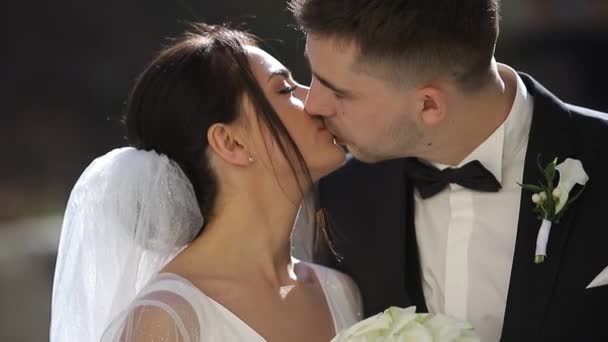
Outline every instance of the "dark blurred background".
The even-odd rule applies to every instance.
[[[4,36],[0,67],[0,157],[3,161],[0,165],[0,341],[48,341],[48,330],[52,276],[63,210],[71,188],[84,168],[96,157],[125,143],[120,121],[124,103],[135,78],[170,36],[175,36],[187,28],[186,21],[246,23],[249,30],[265,40],[267,49],[292,70],[299,81],[306,84],[310,80],[303,55],[304,39],[292,26],[293,22],[283,0],[223,1],[197,0],[135,0],[127,1],[107,0],[97,2],[57,1],[10,1],[3,6]],[[608,0],[504,0],[503,4],[501,34],[497,50],[497,60],[532,75],[563,100],[608,112],[608,98],[604,84],[608,77]]]

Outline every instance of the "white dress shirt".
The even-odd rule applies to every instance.
[[[424,200],[415,191],[415,223],[421,263],[423,292],[430,313],[444,313],[469,321],[475,328],[483,342],[499,341],[502,329],[514,252],[520,204],[521,189],[517,183],[522,181],[529,133],[532,119],[533,99],[527,92],[526,86],[514,70],[505,65],[499,65],[499,72],[517,79],[517,91],[511,110],[503,124],[462,162],[459,166],[478,159],[496,178],[502,184],[502,189],[495,193],[477,192],[452,184],[437,195]],[[435,164],[438,168],[443,169],[448,166]]]

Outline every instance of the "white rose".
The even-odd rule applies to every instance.
[[[371,342],[380,340],[389,327],[392,321],[391,316],[383,313],[380,313],[376,315],[359,322],[347,329],[339,333],[331,342],[343,342],[347,341],[358,342]]]
[[[428,320],[425,325],[431,332],[433,336],[433,340],[437,342],[452,342],[461,337],[465,331],[473,331],[473,327],[468,323],[464,321],[456,319],[452,317],[444,315],[436,315]]]
[[[391,321],[390,328],[387,333],[387,336],[391,336],[395,335],[399,333],[411,322],[415,321],[417,317],[416,311],[416,307],[412,306],[405,309],[396,307],[392,307],[383,312],[391,317]]]
[[[476,336],[471,325],[465,322],[444,315],[416,314],[415,307],[403,308],[391,307],[384,312],[366,319],[339,333],[331,342],[455,342],[481,342]]]
[[[387,338],[386,342],[390,341],[393,342],[434,342],[433,337],[429,330],[419,322],[415,320],[406,325],[405,329],[398,335],[393,339]]]

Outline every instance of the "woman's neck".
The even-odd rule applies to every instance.
[[[290,254],[290,237],[293,223],[298,210],[298,205],[287,199],[284,194],[273,191],[247,191],[229,195],[230,200],[219,200],[213,216],[206,226],[203,232],[188,248],[187,252],[192,265],[198,269],[208,269],[221,272],[229,276],[233,274],[239,277],[245,277],[249,279],[257,278],[273,287],[280,287],[294,280],[293,267]]]

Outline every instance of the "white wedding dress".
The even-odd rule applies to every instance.
[[[166,156],[129,147],[113,150],[92,162],[82,174],[71,193],[64,217],[54,278],[50,332],[50,342],[95,341],[156,341],[160,342],[237,341],[264,341],[263,337],[247,324],[186,280],[175,274],[157,273],[198,236],[204,221],[191,183],[180,167]],[[357,288],[348,277],[336,271],[312,264],[303,263],[293,270],[304,278],[314,272],[326,297],[336,330],[340,330],[357,322],[361,317],[361,303]]]
[[[225,307],[209,297],[187,280],[173,273],[160,273],[155,276],[142,290],[128,308],[113,321],[103,334],[101,341],[181,341],[185,342],[242,341],[262,342],[266,341],[261,335]],[[358,289],[351,279],[340,272],[318,265],[301,262],[305,267],[295,268],[296,274],[307,267],[314,272],[322,288],[330,310],[336,332],[348,327],[362,319],[362,305]]]

